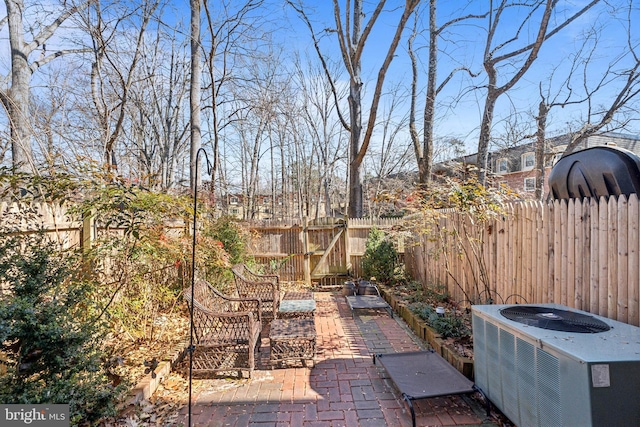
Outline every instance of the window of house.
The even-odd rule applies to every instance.
[[[239,201],[237,197],[233,196],[231,197],[230,198],[229,203],[233,205],[239,204],[238,203]]]
[[[497,173],[507,173],[508,171],[508,161],[506,158],[502,158],[497,160]]]
[[[536,179],[535,177],[531,177],[529,178],[525,178],[524,181],[524,190],[528,192],[536,191],[535,190],[536,183]]]
[[[233,215],[237,215],[239,214],[239,210],[236,208],[232,208],[230,211],[231,214]]]
[[[531,152],[527,152],[529,153],[524,153],[522,156],[522,170],[530,170],[534,168],[535,164],[535,153]]]

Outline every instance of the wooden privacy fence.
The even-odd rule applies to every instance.
[[[496,303],[542,303],[553,302],[584,310],[635,325],[640,325],[640,203],[636,195],[626,197],[543,202],[526,202],[507,205],[502,216],[485,223],[474,223],[464,214],[446,211],[438,220],[433,232],[414,236],[415,242],[399,248],[409,274],[426,284],[444,285],[455,300],[486,300],[490,297]],[[277,270],[285,281],[316,281],[339,285],[347,275],[362,276],[361,261],[369,231],[374,227],[384,230],[401,224],[401,220],[384,220],[323,218],[315,221],[271,222],[255,222],[247,224],[256,234],[249,248],[256,260]],[[13,226],[21,232],[32,232],[39,227],[46,229],[60,242],[67,247],[89,244],[99,230],[91,221],[68,217],[64,208],[41,204],[31,208],[39,214],[37,227],[31,220]],[[450,232],[465,228],[470,236],[480,236],[477,240],[460,239]],[[15,205],[0,203],[0,213],[20,209]],[[435,238],[438,229],[450,231],[441,239]],[[484,281],[490,291],[485,291]]]
[[[326,284],[339,284],[349,276],[358,277],[362,275],[361,262],[369,232],[374,227],[384,230],[400,223],[399,219],[380,219],[376,220],[366,219],[322,218],[312,221],[303,220],[297,221],[267,221],[253,222],[249,225],[255,236],[249,250],[258,263],[272,266],[284,280],[295,281],[316,281]],[[402,246],[399,251],[402,255]]]
[[[3,228],[15,230],[15,234],[26,233],[33,233],[39,230],[45,231],[49,237],[64,248],[79,247],[83,242],[83,233],[86,241],[90,240],[93,230],[83,227],[89,227],[89,223],[83,223],[83,221],[68,215],[66,206],[56,204],[36,203],[19,205],[15,203],[0,202],[0,221],[2,221]]]
[[[547,202],[526,202],[507,205],[503,216],[482,224],[471,224],[468,217],[461,213],[449,212],[438,219],[437,226],[441,230],[462,230],[464,225],[472,236],[482,236],[481,240],[468,242],[462,237],[455,248],[454,234],[447,234],[448,250],[444,250],[433,234],[416,237],[416,243],[405,248],[405,263],[411,275],[424,283],[445,285],[454,299],[461,301],[468,297],[476,301],[491,298],[497,303],[558,303],[635,325],[640,325],[640,308],[639,304],[640,272],[639,200],[635,194],[629,197],[590,199]],[[490,291],[486,293],[484,286],[475,287],[483,273]],[[475,248],[478,258],[462,255],[470,252]]]
[[[312,221],[302,220],[285,222],[259,221],[242,224],[254,231],[249,248],[250,252],[259,263],[269,266],[280,274],[284,280],[297,281],[316,281],[338,283],[349,275],[361,276],[361,260],[369,232],[374,226],[384,230],[398,224],[400,220],[386,219],[379,220],[334,218],[322,218]],[[17,233],[32,233],[42,229],[54,240],[66,248],[79,247],[89,248],[96,237],[105,230],[91,218],[82,219],[68,214],[67,208],[63,206],[38,203],[20,205],[13,203],[0,202],[0,219],[12,218],[15,224],[11,224]],[[167,233],[180,234],[184,231],[184,224],[180,221],[166,221]],[[111,232],[123,232],[123,230],[110,228]],[[19,215],[2,215],[5,213],[16,213]]]

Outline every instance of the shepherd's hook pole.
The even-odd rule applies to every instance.
[[[188,415],[188,426],[191,427],[192,423],[192,381],[193,359],[194,346],[193,342],[194,328],[193,322],[194,304],[195,265],[196,238],[197,222],[197,191],[199,156],[201,152],[204,154],[207,165],[207,173],[211,175],[211,163],[210,163],[206,152],[203,148],[199,148],[196,155],[195,173],[193,197],[194,202],[193,207],[193,220],[192,243],[191,276],[191,293],[190,316],[190,340],[188,349],[189,355],[189,392]]]

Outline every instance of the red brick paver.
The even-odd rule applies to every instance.
[[[420,350],[418,342],[403,325],[383,312],[374,314],[352,316],[342,296],[329,293],[316,293],[317,309],[315,320],[317,335],[315,367],[309,368],[270,369],[268,338],[263,338],[257,369],[250,380],[212,379],[209,387],[195,392],[192,408],[192,426],[252,426],[337,427],[411,426],[411,417],[407,406],[382,369],[372,363],[372,355],[378,353]],[[458,396],[422,400],[414,402],[417,426],[482,425],[482,412]],[[187,425],[188,416],[186,412],[178,422]]]

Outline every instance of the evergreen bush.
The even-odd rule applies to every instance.
[[[387,237],[384,232],[375,227],[370,230],[366,243],[365,250],[362,260],[362,269],[364,278],[368,279],[374,276],[377,281],[384,284],[388,284],[393,277],[398,263],[398,253],[393,244]]]
[[[105,332],[104,324],[99,321],[98,309],[93,302],[94,283],[83,275],[80,258],[70,252],[60,250],[40,232],[29,236],[0,234],[0,285],[2,289],[0,296],[0,350],[7,372],[0,377],[0,402],[6,404],[70,404],[71,425],[90,422],[115,413],[115,401],[125,385],[114,387],[110,384],[103,363],[102,342]]]

